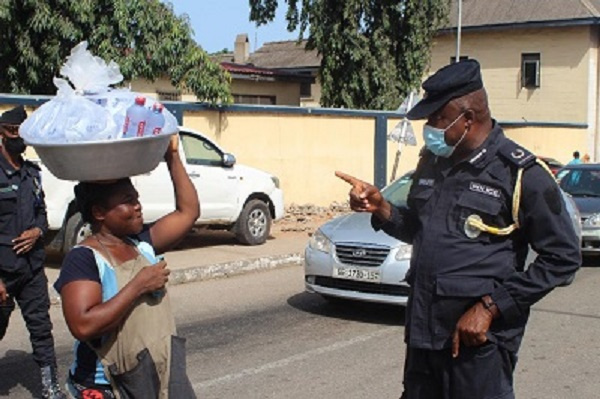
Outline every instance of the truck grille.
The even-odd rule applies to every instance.
[[[340,262],[347,265],[374,267],[380,266],[387,257],[390,251],[390,247],[378,247],[357,245],[337,244],[336,247],[336,254]]]

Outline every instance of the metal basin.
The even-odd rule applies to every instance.
[[[75,181],[91,181],[115,179],[137,175],[149,172],[157,167],[159,163],[163,158],[172,134],[178,133],[174,132],[151,136],[123,139],[112,141],[95,141],[65,144],[46,144],[26,143],[34,147],[39,157],[48,170],[59,179]]]

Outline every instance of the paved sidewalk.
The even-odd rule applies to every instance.
[[[224,277],[292,265],[302,265],[304,258],[304,249],[308,241],[309,237],[307,232],[274,232],[265,244],[257,246],[245,246],[237,243],[232,234],[224,231],[214,231],[202,232],[190,234],[175,250],[166,253],[165,258],[171,271],[169,283],[173,285]],[[52,285],[57,279],[59,272],[59,265],[51,265],[45,268],[49,283],[49,290],[52,303],[59,303],[59,297]]]

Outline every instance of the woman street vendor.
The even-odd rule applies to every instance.
[[[64,260],[59,277],[54,286],[61,295],[63,312],[68,326],[76,340],[74,361],[70,369],[67,384],[70,394],[77,398],[196,398],[186,373],[184,339],[177,337],[166,284],[170,273],[166,262],[155,257],[170,248],[186,235],[199,215],[199,202],[197,194],[178,155],[178,142],[176,133],[171,139],[165,158],[171,177],[175,194],[175,210],[150,225],[144,224],[138,195],[129,178],[108,182],[81,182],[75,188],[76,200],[83,219],[91,225],[92,235],[71,250]]]

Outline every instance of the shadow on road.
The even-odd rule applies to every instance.
[[[374,324],[404,326],[405,321],[405,308],[403,307],[364,302],[332,298],[327,300],[319,295],[305,292],[288,297],[287,303],[296,309],[313,314],[327,317],[361,322]]]
[[[0,381],[0,396],[9,396],[12,389],[18,386],[24,387],[31,395],[31,397],[37,397],[41,389],[40,380],[39,376],[34,373],[39,373],[38,368],[31,355],[31,354],[18,350],[8,350],[5,357],[0,358],[0,371],[2,369]]]

